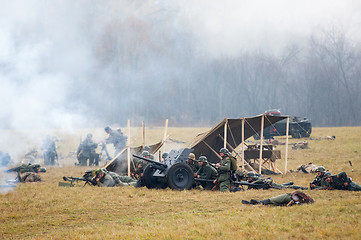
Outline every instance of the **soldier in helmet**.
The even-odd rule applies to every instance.
[[[219,152],[221,157],[222,158],[220,162],[215,165],[218,169],[218,175],[217,180],[214,181],[214,183],[218,182],[220,191],[223,192],[229,191],[231,186],[231,161],[230,156],[229,158],[230,152],[225,148],[221,148]]]
[[[80,166],[87,166],[87,162],[89,158],[89,166],[96,165],[94,166],[98,166],[99,162],[99,155],[95,150],[98,146],[99,145],[92,140],[92,135],[93,134],[89,133],[84,141],[82,141],[78,148],[77,152],[77,156],[79,163]]]
[[[280,184],[275,183],[272,178],[269,178],[265,179],[262,175],[258,175],[252,171],[250,171],[246,174],[247,180],[250,183],[267,187],[268,188],[281,189],[288,188],[297,189],[301,189],[305,190],[308,188],[304,187],[298,186],[293,185],[293,182],[288,183]],[[253,188],[259,189],[261,187],[255,186],[248,186],[248,189],[252,189]],[[264,187],[262,188],[265,189]]]
[[[361,186],[354,182],[352,180],[345,172],[342,172],[336,175],[331,175],[330,173],[326,173],[321,181],[322,186],[320,188],[316,188],[316,189],[333,190],[340,190],[357,191],[361,191]]]
[[[169,154],[166,152],[164,152],[161,157],[162,158],[161,161],[164,162],[166,158],[167,158]]]
[[[315,172],[317,173],[316,177],[315,178],[310,184],[310,189],[314,189],[320,187],[321,187],[321,181],[324,176],[325,172],[326,174],[326,170],[323,166],[319,166],[316,170]]]
[[[250,204],[257,205],[255,204],[269,205],[273,205],[280,206],[284,205],[289,206],[296,204],[296,205],[303,204],[309,204],[314,202],[314,201],[311,197],[300,191],[295,191],[297,192],[283,194],[263,200],[259,201],[254,199],[249,200],[251,201],[242,200],[243,205],[244,204]]]
[[[209,165],[206,157],[204,156],[200,156],[198,160],[200,166],[199,170],[193,175],[197,178],[207,180],[215,180],[217,177],[217,170],[213,167]],[[211,190],[214,186],[214,182],[202,181],[200,183],[205,190]]]
[[[46,172],[46,168],[44,167],[42,167],[38,164],[32,164],[28,163],[30,164],[23,164],[17,167],[12,168],[6,171],[9,172],[17,172],[17,181],[22,182],[32,182],[41,181],[41,177],[37,174],[40,173],[44,173]],[[24,173],[23,175],[21,174]]]
[[[154,160],[154,157],[151,153],[151,148],[147,145],[146,144],[143,148],[143,151],[148,151],[150,155],[149,154],[149,159]]]
[[[198,162],[196,160],[195,155],[194,153],[190,153],[187,160],[187,164],[190,166],[194,173],[195,173],[199,170],[200,166]]]
[[[132,175],[138,176],[140,178],[144,177],[143,176],[143,172],[145,168],[148,164],[148,162],[144,160],[140,159],[136,159],[138,160],[135,160],[135,166],[136,168],[133,174]],[[142,153],[142,157],[149,159],[150,159],[150,153],[147,151],[143,151]]]
[[[47,165],[57,165],[56,160],[58,156],[54,139],[48,135],[43,143],[40,148],[43,152],[44,158],[44,164]]]
[[[114,145],[115,151],[115,155],[117,155],[126,145],[127,138],[122,132],[120,128],[118,130],[114,131],[111,127],[108,126],[104,128],[104,129],[107,134],[109,134],[109,137],[104,141],[108,144],[111,143]]]
[[[95,171],[96,177],[95,175],[96,186],[103,187],[112,187],[116,186],[116,182],[115,181],[109,173],[103,169],[98,169]]]

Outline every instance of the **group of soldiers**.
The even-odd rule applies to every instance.
[[[109,153],[107,152],[105,144],[113,144],[115,151],[115,156],[126,146],[127,138],[123,133],[120,128],[114,130],[108,126],[104,128],[105,132],[110,135],[103,142],[97,143],[93,141],[93,135],[90,133],[88,133],[85,139],[79,145],[76,153],[78,161],[80,166],[87,166],[87,164],[90,166],[98,166],[100,158],[96,150],[100,143],[102,147],[106,154],[108,159],[110,159]]]
[[[340,190],[357,191],[361,191],[361,186],[356,183],[352,181],[352,178],[348,177],[345,171],[335,175],[333,175],[329,172],[322,166],[321,166],[317,168],[316,172],[317,174],[315,178],[310,184],[310,189],[319,190]]]

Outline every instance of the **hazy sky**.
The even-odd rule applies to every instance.
[[[106,81],[110,73],[105,69],[97,68],[97,59],[95,51],[101,34],[109,23],[116,21],[123,21],[130,18],[138,18],[146,21],[150,19],[161,28],[166,24],[168,29],[186,28],[193,37],[191,44],[207,58],[220,58],[224,56],[235,56],[242,52],[260,49],[268,51],[278,51],[284,46],[297,40],[307,40],[311,33],[326,29],[334,25],[346,31],[355,41],[360,42],[361,8],[361,1],[343,0],[336,1],[324,0],[313,1],[309,0],[296,1],[286,0],[271,1],[267,0],[240,1],[236,0],[213,1],[209,0],[183,1],[117,1],[63,0],[59,1],[33,0],[26,1],[18,0],[0,0],[0,94],[2,98],[0,105],[0,127],[13,128],[70,128],[90,124],[96,120],[84,115],[87,103],[74,98],[75,93],[84,94],[84,99],[92,93],[81,91],[87,87],[89,77],[96,75],[105,76],[101,81]],[[159,22],[155,22],[155,16],[159,16]],[[138,92],[142,84],[137,84]],[[175,66],[163,66],[170,69]],[[103,119],[97,122],[107,121]]]

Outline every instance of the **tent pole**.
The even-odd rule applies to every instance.
[[[264,114],[262,114],[261,123],[261,129],[260,144],[260,148],[259,163],[259,174],[261,174],[262,164],[261,165],[262,161],[262,157],[263,143],[263,136],[264,120]]]
[[[128,147],[128,154],[127,158],[128,168],[128,176],[130,176],[130,120],[127,121],[128,133],[128,145],[127,143]]]
[[[239,155],[231,145],[227,142],[227,145],[232,152],[233,150],[236,154],[236,156],[240,156]],[[252,171],[256,172],[257,171],[252,168],[252,167],[248,162],[244,161],[244,162],[251,170]],[[224,140],[222,136],[219,134],[218,136],[223,140]]]
[[[284,173],[286,174],[287,173],[287,169],[288,153],[288,146],[289,130],[289,116],[287,117],[286,130],[286,137],[285,152],[285,169]]]
[[[143,119],[142,124],[143,138],[143,140],[142,145],[144,149],[145,143],[145,123]]]
[[[162,148],[161,152],[164,152],[164,147],[166,139],[167,139],[167,133],[168,123],[168,119],[165,120],[164,134],[162,142],[164,143],[162,146]],[[159,158],[159,162],[161,159],[162,158]]]
[[[242,143],[241,147],[242,151],[241,150],[242,166],[242,171],[246,170],[245,169],[245,165],[244,154],[244,128],[245,120],[246,119],[242,118],[242,140],[241,138]]]
[[[227,146],[227,131],[228,119],[225,119],[224,132],[224,144],[223,148],[226,148]]]

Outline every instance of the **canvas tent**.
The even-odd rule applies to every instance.
[[[119,174],[123,174],[127,172],[128,165],[127,162],[128,155],[127,150],[129,148],[124,148],[120,153],[119,157],[116,156],[103,167],[105,168],[109,171],[115,172]],[[157,152],[163,145],[165,141],[161,141],[157,143],[149,146],[150,148],[150,153],[153,154]],[[131,147],[130,150],[131,154],[141,155],[143,147],[144,146],[139,146],[137,147]],[[131,159],[131,163],[130,165],[131,169],[134,167]]]
[[[207,157],[208,161],[214,163],[219,162],[220,156],[218,155],[219,151],[222,147],[226,147],[229,149],[234,149],[238,147],[242,142],[242,126],[244,126],[243,131],[244,132],[243,139],[245,140],[267,127],[272,125],[277,122],[284,119],[288,118],[288,116],[274,116],[262,114],[258,116],[246,118],[232,119],[228,119],[226,118],[219,123],[217,125],[207,132],[199,135],[194,139],[189,147],[194,149],[193,153],[198,157],[202,155]]]

